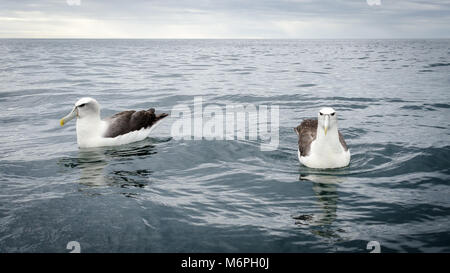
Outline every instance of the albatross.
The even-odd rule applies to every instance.
[[[307,119],[294,129],[298,136],[298,157],[300,162],[304,165],[310,168],[318,168],[322,169],[333,168],[339,168],[347,166],[350,161],[350,152],[342,135],[338,130],[337,117],[336,111],[333,108],[327,107],[321,109],[318,114],[318,119]]]
[[[100,117],[100,104],[93,98],[86,97],[78,100],[71,112],[60,120],[60,126],[77,117],[76,125],[77,139],[78,146],[82,148],[106,146],[115,146],[143,140],[148,137],[151,132],[167,114],[163,113],[156,115],[155,109],[151,108],[149,110],[133,111],[123,111],[103,120]]]

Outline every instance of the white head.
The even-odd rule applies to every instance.
[[[89,97],[79,99],[76,103],[72,111],[66,116],[60,120],[60,122],[61,126],[62,126],[69,121],[76,117],[79,119],[90,118],[95,118],[100,119],[100,106],[98,102],[94,99]]]
[[[318,114],[318,130],[323,131],[326,137],[328,131],[332,131],[336,130],[337,133],[337,116],[336,112],[333,108],[329,107],[325,107],[320,110]]]

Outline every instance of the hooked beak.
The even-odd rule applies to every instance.
[[[324,119],[324,131],[326,137],[328,126],[329,128],[329,117],[327,114]]]
[[[66,116],[61,119],[60,121],[60,125],[62,126],[69,121],[78,116],[78,108],[76,107],[74,107],[72,111]]]

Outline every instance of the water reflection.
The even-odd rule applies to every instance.
[[[146,156],[154,154],[156,154],[155,145],[147,143],[141,143],[141,145],[121,145],[123,146],[105,148],[105,155],[112,158],[124,158],[138,156]]]
[[[153,172],[153,171],[149,170],[141,169],[140,170],[126,171],[124,170],[114,171],[113,170],[111,179],[113,184],[116,184],[123,188],[127,188],[132,187],[141,188],[145,187],[148,183],[148,179]]]
[[[142,142],[114,147],[104,147],[84,149],[79,149],[76,157],[70,158],[64,158],[59,162],[66,167],[73,168],[80,171],[80,175],[78,181],[81,185],[90,187],[115,186],[122,188],[141,188],[146,186],[148,182],[148,178],[153,172],[147,169],[140,169],[132,170],[133,164],[122,164],[123,161],[134,160],[139,156],[139,160],[146,160],[141,157],[147,157],[157,153],[154,145],[144,141]],[[127,196],[134,195],[128,192]]]
[[[103,186],[107,185],[107,180],[105,174],[105,167],[107,166],[107,162],[105,154],[101,149],[97,149],[93,150],[79,150],[77,159],[78,163],[77,168],[81,171],[79,181],[80,184],[88,186]]]
[[[295,224],[301,227],[311,227],[310,231],[314,234],[326,238],[336,239],[338,240],[342,238],[338,235],[344,231],[340,229],[333,229],[333,224],[337,217],[337,209],[339,197],[338,194],[338,185],[346,180],[346,176],[341,176],[326,174],[313,174],[299,174],[299,181],[302,183],[306,183],[311,182],[313,192],[316,198],[319,211],[309,214],[302,214],[291,217],[296,220]]]

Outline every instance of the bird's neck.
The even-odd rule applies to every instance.
[[[100,115],[91,115],[93,116],[89,116],[77,119],[76,129],[77,131],[77,141],[79,145],[80,146],[84,146],[85,142],[93,140],[93,139],[101,137],[103,133],[104,127],[104,123],[105,122],[100,119]]]
[[[341,152],[342,149],[341,146],[339,138],[338,130],[337,126],[328,129],[326,136],[324,129],[320,126],[318,126],[317,130],[315,148],[325,152]]]
[[[328,129],[326,135],[324,129],[320,126],[317,127],[316,140],[325,141],[330,141],[330,140],[338,138],[338,130],[337,126],[334,126]]]

